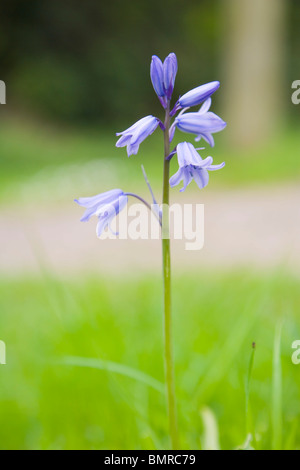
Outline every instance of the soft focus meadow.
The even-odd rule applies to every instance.
[[[200,1],[166,2],[166,10],[157,18],[158,2],[132,2],[133,16],[124,11],[124,3],[97,5],[92,1],[74,3],[33,1],[26,8],[16,0],[4,8],[4,26],[0,51],[2,79],[7,85],[7,104],[0,106],[0,338],[7,347],[7,365],[0,365],[0,448],[8,449],[169,449],[164,385],[162,320],[162,291],[159,243],[96,240],[94,223],[80,224],[81,212],[72,199],[124,186],[148,196],[140,168],[143,163],[157,196],[161,195],[162,161],[162,137],[159,130],[141,145],[139,155],[128,158],[124,149],[115,149],[116,133],[146,114],[160,114],[159,103],[150,85],[149,70],[151,54],[177,53],[181,71],[175,90],[188,89],[211,80],[221,79],[221,89],[215,96],[215,109],[228,123],[228,131],[216,136],[216,148],[204,151],[218,163],[226,161],[226,168],[212,176],[209,187],[200,192],[194,183],[186,190],[188,200],[205,204],[205,245],[201,253],[185,253],[183,247],[173,243],[173,298],[176,383],[181,444],[183,449],[300,449],[300,365],[292,364],[292,343],[300,338],[299,308],[300,229],[299,188],[300,163],[299,106],[291,104],[291,82],[299,78],[299,4],[294,1],[276,0],[272,14],[264,9],[260,0]],[[177,187],[171,191],[171,201],[180,202]]]

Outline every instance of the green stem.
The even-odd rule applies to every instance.
[[[167,394],[168,411],[169,421],[169,430],[173,450],[178,450],[179,446],[178,429],[177,425],[176,406],[173,353],[172,336],[172,322],[171,299],[171,280],[170,257],[169,215],[169,184],[170,162],[166,158],[170,153],[169,133],[170,123],[170,103],[168,102],[165,118],[164,145],[164,162],[163,185],[163,198],[162,221],[162,241],[163,263],[164,295],[164,328],[165,350],[165,367]]]

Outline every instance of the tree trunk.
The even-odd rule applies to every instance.
[[[223,108],[224,117],[228,122],[228,136],[230,143],[236,146],[247,146],[268,140],[276,133],[284,116],[284,108],[283,99],[285,91],[285,42],[286,8],[287,0],[223,0],[223,13],[224,37],[223,70],[224,76],[222,97],[224,97]]]

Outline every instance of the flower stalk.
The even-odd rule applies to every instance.
[[[169,213],[169,188],[170,166],[170,160],[167,158],[170,153],[169,133],[170,123],[170,101],[168,100],[165,114],[164,149],[163,189],[162,229],[162,243],[163,265],[164,297],[164,348],[165,368],[167,399],[169,423],[169,429],[172,447],[173,450],[179,450],[179,443],[176,406],[175,383],[172,335],[172,320],[171,297],[171,271],[170,248]]]
[[[129,196],[137,199],[144,204],[156,217],[161,226],[162,240],[164,311],[164,354],[166,385],[166,395],[168,408],[169,432],[173,451],[180,449],[177,419],[172,331],[171,286],[171,276],[169,210],[169,186],[174,187],[183,181],[182,193],[193,179],[199,188],[203,189],[209,183],[209,172],[223,168],[225,164],[213,165],[213,159],[210,155],[204,159],[197,153],[204,148],[196,148],[189,142],[180,142],[170,153],[170,145],[177,130],[196,135],[195,141],[205,140],[210,146],[214,148],[214,139],[212,134],[219,132],[226,127],[226,123],[218,116],[210,111],[212,101],[211,97],[220,86],[218,80],[195,88],[179,98],[170,112],[170,104],[173,92],[178,68],[176,54],[170,53],[163,62],[156,55],[151,58],[150,75],[153,87],[165,112],[165,118],[164,123],[157,117],[149,115],[139,120],[129,128],[116,134],[119,138],[116,147],[127,147],[128,156],[138,154],[140,144],[159,127],[164,135],[163,195],[162,200],[162,211],[156,200],[144,169],[142,168],[145,180],[152,198],[152,206],[145,199],[134,193],[116,189],[90,197],[79,198],[75,200],[79,205],[83,206],[86,210],[81,220],[86,222],[93,216],[98,217],[97,232],[98,237],[108,228],[115,235],[111,227],[111,222],[127,205]],[[170,179],[170,161],[176,153],[179,167],[177,171]],[[190,107],[197,106],[202,103],[200,111],[187,113]],[[173,121],[171,126],[171,117]]]

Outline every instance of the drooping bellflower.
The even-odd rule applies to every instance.
[[[75,200],[75,202],[87,209],[81,219],[82,222],[88,222],[92,216],[98,216],[98,222],[96,232],[98,237],[100,237],[103,231],[108,227],[110,228],[110,225],[114,217],[116,217],[123,208],[127,205],[128,199],[127,195],[120,189],[116,189],[91,197],[83,197]]]
[[[214,141],[211,134],[222,131],[226,127],[227,123],[223,121],[220,117],[213,113],[207,111],[207,106],[210,106],[210,101],[204,103],[203,108],[201,108],[199,112],[195,112],[183,114],[179,115],[175,120],[175,126],[180,130],[184,132],[189,133],[196,134],[199,141],[202,136],[211,146],[214,146]]]
[[[203,138],[212,148],[215,145],[214,138],[211,132],[201,132],[195,139],[195,141],[199,141]],[[201,107],[198,113],[200,114],[204,114],[209,111],[210,108],[212,103],[212,99],[210,98],[206,100]],[[225,126],[227,125],[225,122]]]
[[[122,132],[115,134],[122,137],[116,142],[116,147],[122,147],[127,146],[128,157],[133,154],[137,154],[139,149],[139,145],[149,136],[153,133],[159,124],[159,120],[155,117],[150,115],[143,118],[138,121],[128,129]]]
[[[207,84],[202,85],[191,90],[179,98],[178,102],[181,108],[191,107],[196,106],[205,101],[220,87],[220,81],[214,81]]]
[[[204,188],[209,182],[209,171],[219,170],[225,166],[224,162],[219,165],[213,165],[213,160],[210,156],[203,160],[192,144],[187,142],[178,143],[176,151],[179,166],[179,170],[170,178],[170,186],[173,187],[178,185],[183,179],[183,186],[179,191],[183,193],[193,178],[200,189]]]

